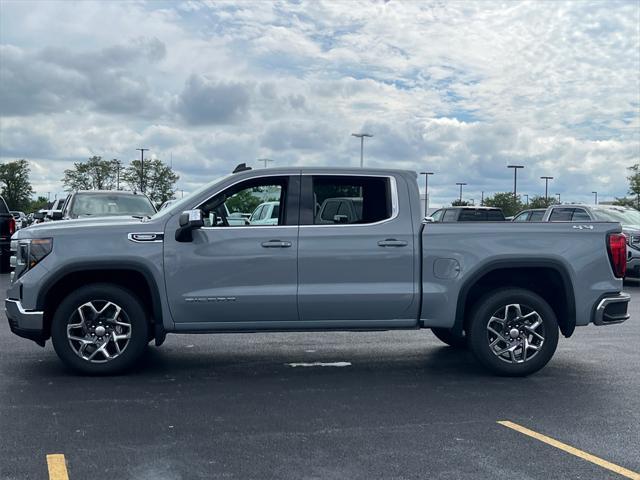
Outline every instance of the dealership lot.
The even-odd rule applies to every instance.
[[[0,317],[0,475],[3,479],[56,478],[55,457],[50,457],[51,478],[47,469],[47,455],[63,454],[69,479],[307,478],[311,479],[428,478],[626,478],[640,471],[640,288],[630,283],[632,319],[619,326],[578,328],[573,338],[561,340],[555,357],[544,370],[528,378],[497,378],[478,368],[470,353],[457,351],[441,344],[429,331],[171,336],[161,348],[151,347],[142,365],[129,375],[103,378],[81,377],[64,370],[49,343],[45,349],[11,334],[3,313]],[[598,457],[589,461],[497,422],[506,421]],[[1,275],[0,290],[7,289],[8,275]]]

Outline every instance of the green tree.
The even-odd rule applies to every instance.
[[[636,196],[636,201],[635,208],[640,209],[640,164],[636,164],[628,168],[630,174],[627,178],[629,181],[629,189],[628,194]]]
[[[461,200],[457,199],[450,204],[455,207],[458,206],[470,206],[471,204],[471,203],[465,200]]]
[[[251,189],[245,189],[230,197],[225,203],[230,213],[240,212],[241,213],[252,213],[263,200],[254,194]]]
[[[33,189],[29,180],[30,170],[28,160],[22,159],[0,165],[0,175],[1,193],[7,204],[11,210],[28,210],[33,193]]]
[[[31,200],[30,203],[29,207],[27,208],[26,212],[35,212],[43,208],[45,208],[48,203],[48,201],[46,197],[42,196],[37,196],[39,197],[35,200]]]
[[[501,192],[485,198],[484,203],[485,206],[501,208],[505,216],[513,216],[524,208],[519,196],[515,197],[512,192]]]
[[[621,198],[615,198],[614,205],[631,207],[634,208],[638,209],[638,205],[636,199],[635,199],[628,197],[625,197]]]
[[[556,197],[552,197],[546,198],[543,196],[535,196],[529,200],[529,204],[527,208],[546,208],[552,205],[555,205],[559,203]]]
[[[141,179],[142,170],[140,160],[135,160],[126,168],[122,174],[122,178],[129,186],[133,191],[143,191],[156,206],[158,207],[167,200],[174,198],[175,192],[175,185],[179,177],[170,166],[168,166],[158,159],[144,160],[144,189],[142,188]]]
[[[85,190],[108,190],[114,188],[116,180],[116,167],[113,161],[109,160],[104,160],[99,156],[93,156],[85,162],[75,162],[73,168],[64,171],[64,177],[62,180],[66,190],[70,191]]]

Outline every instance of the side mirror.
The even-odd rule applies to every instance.
[[[333,219],[334,223],[340,224],[344,224],[348,223],[348,216],[346,215],[334,215]]]
[[[192,210],[186,211],[179,215],[179,227],[176,231],[175,237],[176,241],[183,242],[191,242],[193,239],[192,234],[193,230],[200,228],[204,226],[204,212],[200,209],[196,209]]]
[[[428,216],[424,218],[424,222],[427,223],[434,223],[435,221],[433,217],[429,216]]]
[[[63,212],[59,210],[54,210],[50,212],[48,216],[50,219],[55,221],[64,219],[63,218]]]
[[[33,215],[33,219],[36,220],[43,220],[45,216],[44,212],[35,212]]]

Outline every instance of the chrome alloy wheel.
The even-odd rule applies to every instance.
[[[491,351],[501,360],[508,363],[523,363],[530,360],[538,354],[545,340],[544,325],[540,314],[531,308],[518,304],[509,304],[496,311],[492,316],[487,325],[487,337]]]
[[[79,306],[71,316],[67,325],[67,339],[74,352],[83,359],[93,363],[103,363],[113,360],[122,354],[129,344],[132,328],[130,320],[122,308],[113,302],[107,301],[94,300]]]

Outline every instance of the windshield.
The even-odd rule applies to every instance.
[[[86,216],[112,216],[116,215],[139,216],[150,216],[155,214],[155,209],[147,197],[142,195],[110,193],[106,194],[86,193],[87,194],[80,193],[75,196],[69,213],[70,217],[75,218]]]
[[[619,208],[608,208],[606,209],[594,209],[593,213],[597,220],[613,222],[619,222],[623,225],[640,225],[640,212],[633,209]]]
[[[183,198],[177,200],[173,200],[171,204],[158,212],[153,218],[159,218],[168,215],[173,215],[170,212],[185,210],[189,209],[193,200],[203,192],[231,176],[231,174],[227,174],[208,183],[195,190]]]

